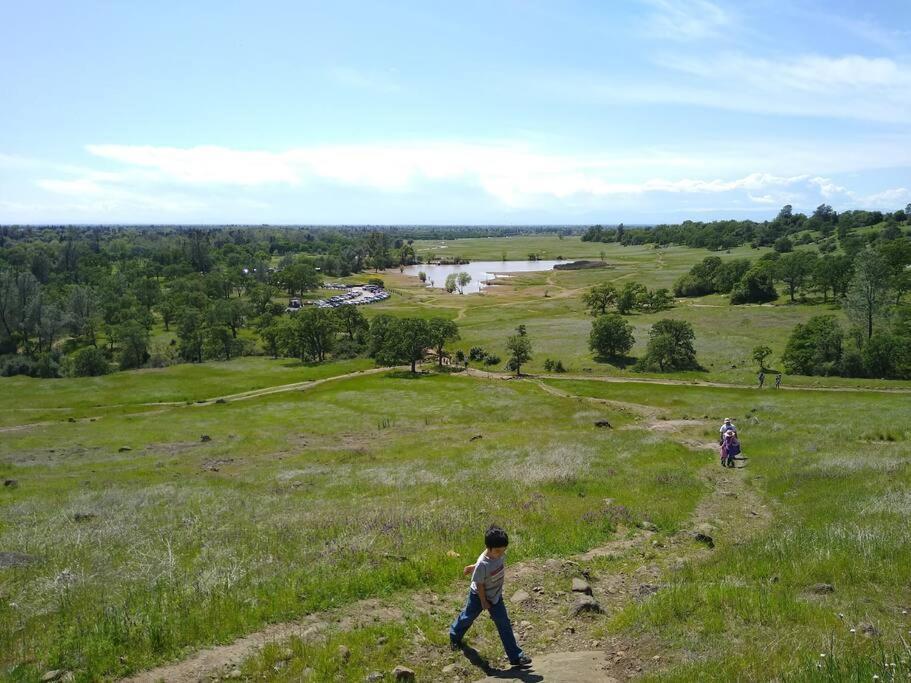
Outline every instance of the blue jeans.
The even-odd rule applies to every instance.
[[[511,663],[516,661],[524,654],[516,642],[503,597],[496,603],[491,603],[489,613],[496,626],[507,656]],[[470,591],[465,607],[461,613],[451,625],[449,634],[452,641],[460,642],[469,628],[482,611],[481,601],[477,594]]]

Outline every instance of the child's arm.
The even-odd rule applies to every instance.
[[[491,606],[487,598],[484,583],[476,583],[477,590],[477,594],[481,603],[482,609],[489,611]]]
[[[471,574],[476,566],[476,564],[469,564],[471,565],[466,565],[463,569],[463,575],[467,575]]]

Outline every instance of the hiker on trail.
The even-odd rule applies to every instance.
[[[736,426],[732,422],[731,418],[725,418],[723,424],[719,430],[719,444],[723,443],[724,437],[727,431],[733,431],[736,436],[737,430]]]
[[[485,550],[479,557],[476,563],[465,567],[464,574],[472,573],[469,595],[465,607],[450,627],[449,636],[452,650],[462,648],[464,635],[483,609],[488,611],[496,626],[505,651],[511,665],[517,667],[528,667],[532,661],[530,657],[526,656],[517,644],[502,594],[505,571],[505,554],[508,543],[508,536],[504,530],[492,524],[485,533]]]
[[[762,389],[764,385],[765,379],[765,373],[761,370],[758,375],[758,380],[759,388]]]
[[[740,454],[741,450],[739,441],[736,436],[736,433],[732,430],[728,430],[724,435],[720,449],[721,463],[723,467],[735,468],[735,457]]]
[[[776,389],[780,389],[781,384],[782,380],[782,375],[781,373],[777,373],[775,379],[775,387]]]

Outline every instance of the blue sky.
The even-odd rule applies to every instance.
[[[805,212],[824,202],[837,208],[901,208],[911,201],[911,1],[619,0],[610,2],[309,3],[305,2],[89,2],[3,3],[0,15],[0,223],[484,223],[641,223],[729,217],[769,218],[786,202]]]

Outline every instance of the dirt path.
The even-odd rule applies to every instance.
[[[489,372],[467,367],[466,373],[479,378],[508,380],[525,379],[542,380],[551,379],[593,381],[624,384],[648,384],[672,386],[680,386],[743,389],[755,389],[753,385],[748,385],[698,380],[685,380],[639,377],[640,378],[627,377],[568,374],[548,374],[524,375],[519,378],[512,374],[499,372]],[[816,387],[802,386],[782,386],[779,390],[770,389],[770,391],[807,391],[822,392],[877,393],[897,394],[911,393],[911,388]]]
[[[514,680],[577,683],[624,681],[674,664],[682,654],[667,652],[650,639],[604,635],[604,620],[596,615],[571,616],[570,611],[579,594],[571,591],[572,579],[585,577],[592,595],[604,613],[615,614],[634,601],[649,599],[686,561],[696,561],[712,552],[709,546],[718,543],[739,543],[764,529],[772,514],[749,484],[746,473],[722,469],[713,456],[700,472],[707,490],[688,523],[678,532],[668,536],[647,528],[619,528],[612,541],[571,557],[533,560],[511,565],[507,596],[518,639],[535,660],[532,669],[521,672],[508,668],[504,663],[487,661],[476,649],[499,652],[499,645],[476,631],[463,652],[452,653],[418,639],[402,661],[420,661],[440,674],[432,680]],[[339,609],[308,615],[296,621],[271,625],[226,644],[205,648],[183,660],[123,679],[129,683],[194,682],[224,676],[269,643],[282,645],[292,639],[319,640],[331,632],[344,632],[364,626],[400,621],[405,613],[418,613],[430,618],[444,631],[464,598],[464,581],[456,581],[445,595],[414,591],[381,600],[363,600]],[[612,405],[635,414],[640,419],[632,428],[662,431],[692,450],[714,454],[717,445],[685,434],[690,427],[702,428],[702,421],[663,421],[656,419],[657,410],[649,406],[574,395],[538,381],[541,390],[568,400],[584,400]],[[624,569],[605,570],[619,559]]]

